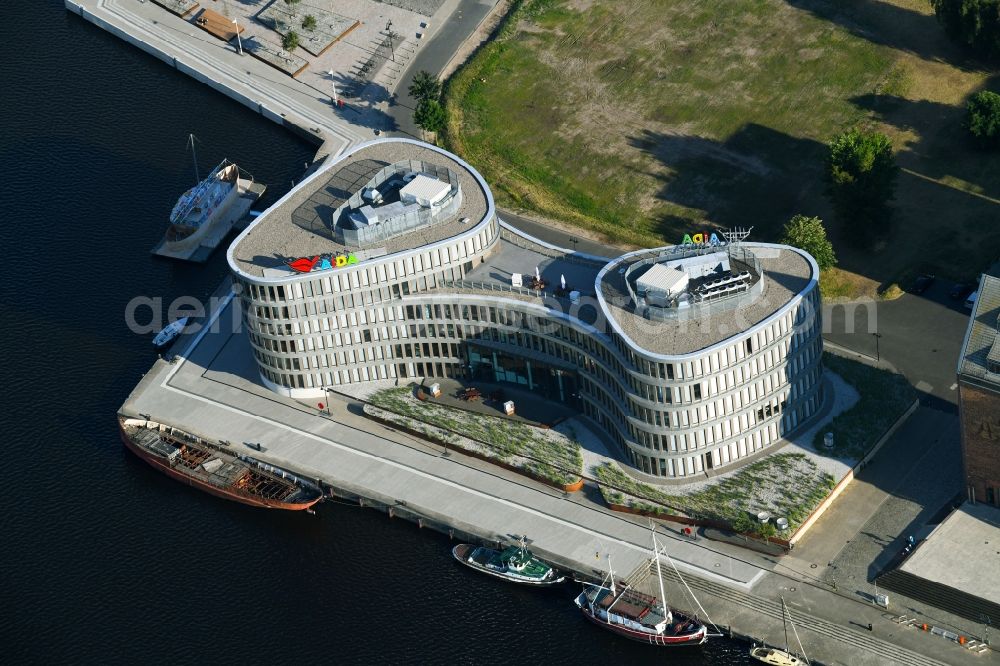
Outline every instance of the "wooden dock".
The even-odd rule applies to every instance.
[[[232,19],[212,10],[205,8],[197,15],[194,21],[197,26],[223,41],[228,42],[236,38],[237,34],[236,26]],[[246,29],[242,26],[239,26],[239,33],[243,33]]]

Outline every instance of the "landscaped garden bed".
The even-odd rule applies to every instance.
[[[775,518],[786,518],[789,524],[785,536],[793,533],[835,486],[836,478],[819,468],[805,453],[774,453],[716,481],[700,484],[698,488],[689,492],[668,492],[659,487],[640,482],[624,472],[617,463],[606,463],[594,470],[605,501],[614,508],[624,508],[647,515],[678,519],[683,522],[731,527],[739,532],[754,532],[764,536],[776,536],[777,532],[772,523],[762,526],[752,518],[763,511]]]
[[[916,398],[916,391],[902,375],[828,353],[824,353],[823,364],[830,370],[855,387],[861,398],[855,406],[833,419],[831,423],[816,433],[813,446],[819,452],[858,461],[866,454],[913,403]],[[834,434],[834,445],[831,450],[824,447],[823,436],[829,432]]]
[[[540,429],[504,418],[478,414],[417,399],[409,386],[381,390],[370,396],[365,413],[383,422],[387,422],[431,440],[490,461],[566,490],[578,490],[582,485],[583,458],[572,427],[564,425],[551,429]]]

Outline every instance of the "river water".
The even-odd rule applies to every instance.
[[[184,149],[188,133],[196,134],[201,173],[228,157],[269,186],[265,204],[287,191],[314,150],[270,122],[65,11],[59,0],[0,3],[0,165],[0,246],[4,267],[0,290],[3,402],[0,485],[5,539],[0,550],[0,634],[6,663],[286,663],[290,662],[481,663],[513,659],[552,664],[609,663],[746,664],[746,645],[721,639],[696,649],[663,651],[624,641],[587,624],[570,603],[575,588],[542,592],[513,587],[466,570],[450,559],[448,538],[369,510],[343,504],[325,503],[314,516],[262,511],[214,498],[171,481],[125,451],[116,435],[115,412],[155,358],[148,337],[132,334],[124,324],[125,305],[134,296],[207,298],[226,274],[223,250],[202,267],[169,262],[150,256],[177,196],[194,182],[191,155]]]

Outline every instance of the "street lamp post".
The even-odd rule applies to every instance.
[[[322,385],[321,388],[323,392],[327,416],[331,417],[330,405],[329,400],[329,389],[324,385]]]
[[[574,249],[574,254],[577,252],[578,240],[577,238],[573,237],[569,240],[573,243]]]
[[[388,35],[390,51],[390,55],[393,62],[395,61],[394,59],[393,34],[391,31],[392,22],[391,19],[387,21],[386,28]]]
[[[231,22],[236,26],[235,30],[238,44],[238,51],[241,56],[243,55],[239,26],[235,17]]]
[[[874,336],[876,344],[876,361],[880,363],[879,340],[882,336],[879,332],[875,332],[871,334]]]
[[[333,103],[335,107],[339,106],[339,99],[337,90],[336,83],[334,76],[334,71],[331,69],[327,71],[327,75],[331,78],[331,82],[333,97]]]

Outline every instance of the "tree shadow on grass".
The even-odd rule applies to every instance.
[[[949,40],[942,27],[933,14],[923,14],[888,2],[873,0],[785,0],[788,4],[838,25],[854,35],[876,44],[912,53],[926,60],[946,62],[966,70],[979,69],[982,65],[971,57],[969,53]]]
[[[964,128],[966,113],[966,100],[954,105],[927,100],[913,100],[893,95],[867,94],[854,97],[850,101],[858,107],[867,111],[880,121],[916,135],[918,139],[904,146],[896,145],[896,149],[905,148],[899,155],[900,165],[931,177],[940,178],[947,176],[958,177],[978,187],[978,192],[1000,200],[1000,179],[993,177],[1000,171],[997,167],[1000,153],[982,150]],[[1000,76],[994,76],[980,89],[1000,92]]]
[[[796,213],[816,213],[801,209],[809,193],[821,180],[826,146],[814,140],[797,138],[758,124],[747,124],[724,142],[697,137],[647,131],[628,140],[632,146],[653,157],[670,171],[665,174],[660,171],[649,175],[663,182],[657,197],[665,202],[702,211],[708,225],[725,228],[755,226],[754,239],[776,241],[786,220]],[[656,231],[666,238],[679,238],[692,231],[690,219],[668,213],[660,219]]]
[[[857,106],[868,111],[877,119],[912,135],[905,145],[897,145],[897,161],[901,168],[896,200],[900,220],[905,220],[911,254],[926,262],[929,270],[959,277],[982,271],[1000,249],[1000,231],[994,223],[1000,211],[1000,153],[983,150],[976,146],[962,125],[966,112],[964,104],[951,105],[925,100],[912,100],[890,95],[864,95],[851,99]],[[967,269],[955,271],[954,252],[963,252],[969,265]],[[1000,77],[994,77],[983,88],[992,90],[1000,89]]]

